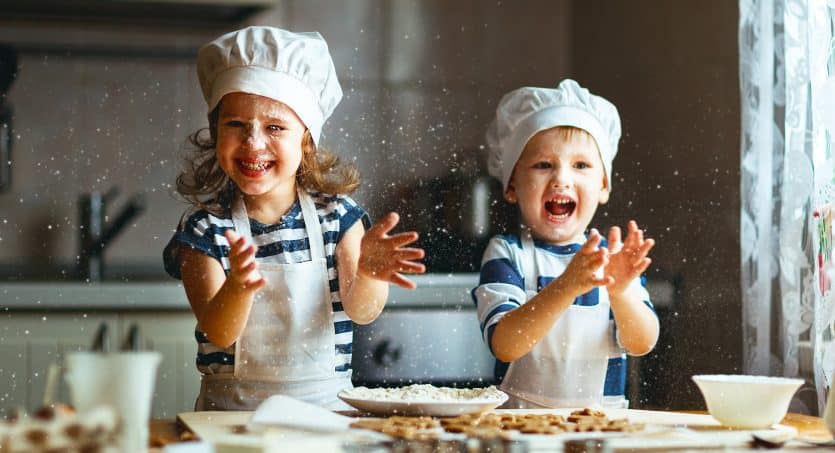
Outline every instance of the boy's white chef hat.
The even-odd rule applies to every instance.
[[[225,34],[205,45],[198,52],[198,75],[202,91],[210,112],[216,107],[223,96],[233,92],[243,92],[268,97],[282,102],[292,108],[310,131],[314,142],[318,144],[323,123],[331,114],[342,97],[342,92],[326,42],[318,32],[296,33],[273,27],[253,26]]]
[[[496,117],[489,126],[486,136],[488,151],[488,170],[491,175],[499,179],[506,191],[516,163],[529,140],[540,131],[559,126],[572,126],[586,131],[596,140],[609,186],[611,190],[611,164],[616,154],[621,132],[620,118],[616,107],[604,98],[592,94],[573,80],[565,79],[555,88],[523,87],[507,93],[500,101],[496,111]]]

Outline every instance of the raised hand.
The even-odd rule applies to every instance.
[[[414,261],[424,258],[424,249],[418,248],[403,247],[414,242],[419,238],[417,232],[411,231],[391,235],[387,234],[399,223],[399,215],[392,212],[387,215],[378,223],[365,232],[360,245],[360,254],[357,273],[362,276],[390,282],[405,288],[415,288],[416,284],[401,274],[406,273],[417,274],[425,272],[425,265]]]
[[[610,281],[600,270],[609,263],[608,249],[599,247],[602,237],[596,229],[592,229],[587,240],[573,258],[563,273],[559,278],[560,282],[576,296],[584,294],[596,287],[608,284]]]
[[[255,258],[257,247],[251,243],[247,243],[246,239],[233,230],[229,229],[225,231],[225,236],[230,245],[229,259],[230,261],[230,271],[227,277],[228,283],[233,285],[236,289],[255,292],[266,284],[266,280],[261,276],[257,269],[257,265]]]
[[[643,231],[639,229],[636,222],[633,220],[628,223],[628,230],[626,240],[621,243],[621,229],[616,226],[610,229],[608,240],[609,262],[605,269],[605,274],[610,280],[606,287],[610,295],[619,295],[624,293],[629,286],[631,281],[640,276],[648,267],[652,260],[646,256],[656,243],[653,239],[644,239]]]

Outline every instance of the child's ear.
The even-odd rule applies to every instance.
[[[511,204],[516,204],[518,200],[517,196],[515,192],[515,189],[512,184],[508,184],[508,186],[504,193],[504,197],[507,202]]]
[[[608,180],[605,176],[604,178],[603,185],[600,191],[599,196],[599,204],[607,204],[610,194],[610,190]]]

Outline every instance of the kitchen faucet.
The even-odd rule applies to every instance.
[[[79,231],[80,252],[78,258],[79,274],[82,279],[93,282],[102,280],[104,272],[104,252],[106,248],[127,225],[135,217],[141,214],[146,208],[145,194],[137,193],[132,197],[112,221],[107,222],[106,207],[108,203],[119,194],[119,188],[114,186],[103,194],[99,191],[94,191],[82,194],[79,198],[79,209],[81,220]]]

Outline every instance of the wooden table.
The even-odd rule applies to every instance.
[[[826,426],[822,418],[806,415],[789,413],[780,423],[797,429],[799,438],[821,441],[830,441],[834,438]]]
[[[173,419],[155,419],[150,422],[150,436],[152,447],[149,452],[156,453],[161,452],[164,445],[189,440],[194,440],[194,436]],[[781,424],[795,428],[798,432],[798,438],[820,441],[829,441],[833,439],[822,418],[813,416],[790,413],[782,420]],[[790,450],[813,450],[820,449],[820,447],[810,445],[794,447]],[[706,412],[690,412],[703,414]],[[345,414],[349,415],[359,415],[357,414]]]

